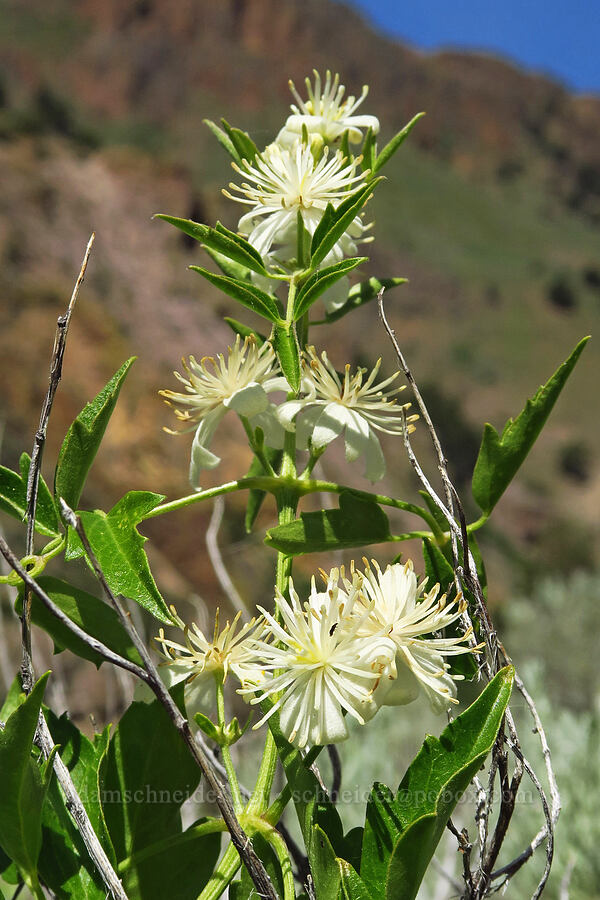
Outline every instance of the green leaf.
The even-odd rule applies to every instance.
[[[423,877],[454,807],[481,766],[494,743],[510,697],[514,675],[513,667],[505,667],[488,685],[476,701],[443,731],[439,739],[428,736],[402,781],[394,798],[386,788],[380,788],[378,799],[367,810],[360,874],[375,900],[414,900]]]
[[[427,538],[423,538],[423,552],[426,574],[429,580],[428,588],[432,588],[435,583],[440,583],[440,592],[455,596],[454,585],[454,571],[451,565],[436,543]],[[450,658],[450,674],[455,675],[460,675],[467,679],[473,679],[478,669],[475,657],[470,653],[460,654]],[[444,637],[456,637],[464,632],[458,621],[447,626],[443,631]]]
[[[77,829],[66,807],[62,794],[55,779],[50,785],[47,802],[44,807],[42,823],[43,829],[43,842],[39,862],[40,877],[60,900],[105,900],[106,889],[93,863]],[[83,802],[93,828],[114,867],[116,860],[106,826],[100,801],[98,773],[108,746],[109,726],[91,742],[71,723],[66,714],[59,719],[48,711],[48,723],[55,743],[59,745],[59,753],[70,772],[76,789]]]
[[[266,544],[290,556],[297,556],[305,553],[326,551],[363,546],[369,544],[390,541],[392,537],[387,516],[377,504],[360,498],[348,491],[340,493],[339,508],[301,514],[300,518],[287,525],[276,526],[268,531],[265,540]]]
[[[239,334],[243,338],[252,336],[256,341],[258,347],[265,343],[267,339],[265,336],[240,322],[230,317],[224,317],[224,321],[228,324],[235,334]]]
[[[212,121],[208,119],[204,119],[203,122],[209,129],[218,141],[235,161],[240,164],[241,160],[232,141],[228,136],[227,133]]]
[[[473,496],[484,513],[489,514],[500,498],[526,457],[542,429],[558,397],[575,366],[589,338],[585,337],[580,341],[566,361],[559,367],[546,384],[539,388],[534,397],[527,400],[525,407],[515,420],[508,419],[500,436],[490,423],[485,425],[481,445],[473,474],[472,485]]]
[[[5,723],[10,716],[15,711],[22,701],[24,697],[19,674],[17,674],[13,680],[0,708],[0,722]]]
[[[420,112],[399,132],[392,138],[377,157],[373,166],[372,171],[374,175],[387,163],[399,148],[419,120],[424,117],[425,113]]]
[[[347,861],[338,859],[338,863],[342,879],[342,884],[345,900],[373,900],[371,893],[368,890],[364,882],[353,867]]]
[[[363,171],[370,170],[368,171],[373,172],[376,156],[376,139],[373,130],[370,126],[365,137],[362,150],[363,162]]]
[[[280,865],[270,845],[260,833],[254,833],[251,838],[251,842],[255,851],[265,867],[278,896],[283,898],[284,894],[283,882]],[[230,891],[229,900],[259,900],[256,893],[256,888],[245,867],[242,866],[240,881],[235,883],[234,891]]]
[[[360,212],[381,179],[374,179],[351,194],[334,210],[329,213],[329,205],[326,210],[324,216],[327,216],[327,230],[321,230],[321,221],[314,233],[311,248],[311,265],[316,268],[330,251]]]
[[[282,371],[291,389],[295,393],[299,392],[301,377],[300,352],[295,327],[293,323],[288,327],[275,325],[271,341],[279,362]]]
[[[143,491],[130,491],[107,514],[102,511],[80,511],[79,515],[88,539],[112,591],[136,601],[160,621],[171,623],[172,618],[152,576],[143,546],[147,539],[138,532],[136,527],[154,507],[164,500],[164,495]],[[70,559],[83,554],[83,547],[74,538],[71,544]]]
[[[251,282],[251,274],[250,270],[226,257],[226,256],[205,246],[204,248],[207,253],[220,269],[225,276],[244,282]]]
[[[449,526],[447,519],[428,492],[424,490],[419,490],[419,493],[424,500],[429,511],[442,531],[443,532],[448,532]],[[449,556],[447,553],[447,558],[450,562],[451,556],[451,552]],[[451,544],[449,543],[447,546],[451,551]]]
[[[0,465],[0,508],[22,522],[26,520],[27,506],[27,482],[30,465],[30,456],[24,452],[20,458],[20,474]],[[39,533],[46,536],[56,536],[60,534],[60,525],[54,501],[50,492],[43,478],[40,473],[37,498],[35,530]]]
[[[349,258],[313,273],[306,281],[297,294],[294,305],[294,320],[300,319],[310,308],[322,294],[341,278],[368,259],[366,256],[361,258]]]
[[[38,584],[67,616],[87,633],[101,641],[112,650],[141,666],[141,659],[121,623],[115,611],[106,603],[96,597],[57,578],[46,576],[37,579]],[[32,622],[48,633],[54,642],[54,652],[58,653],[65,649],[69,649],[78,656],[93,662],[98,669],[105,659],[73,633],[51,613],[34,593],[32,599]],[[24,591],[20,590],[15,607],[17,614],[21,615]]]
[[[244,159],[252,163],[258,153],[258,149],[248,134],[240,129],[230,126],[223,117],[221,122],[226,133],[235,149],[240,165]]]
[[[249,283],[222,275],[218,275],[198,266],[190,266],[189,268],[198,273],[216,287],[235,300],[273,323],[281,324],[282,320],[276,298]]]
[[[300,209],[298,209],[297,216],[297,246],[296,250],[297,256],[297,263],[299,268],[307,268],[310,263],[310,251],[312,238],[309,231],[305,228],[303,217]]]
[[[62,497],[73,510],[77,507],[86,478],[116,404],[122,384],[136,357],[132,357],[119,369],[95,399],[86,405],[71,425],[62,444],[55,472],[54,491],[56,497]]]
[[[388,290],[396,286],[407,283],[408,279],[399,277],[383,279],[379,279],[372,277],[353,286],[350,290],[346,301],[343,306],[325,315],[326,322],[334,322],[353,310],[376,298],[382,287]]]
[[[46,673],[36,683],[31,693],[11,715],[0,733],[0,806],[0,845],[4,851],[17,865],[25,881],[33,892],[38,887],[37,864],[42,842],[41,816],[45,797],[52,770],[51,760],[42,767],[32,758],[32,744],[37,725],[45,687],[50,673]]]
[[[156,700],[149,704],[137,702],[132,703],[121,719],[110,742],[101,782],[104,813],[117,858],[120,862],[161,841],[181,833],[181,805],[196,789],[200,773],[186,746],[161,704]],[[174,896],[172,891],[179,882],[178,865],[186,855],[163,852],[132,862],[125,871],[125,890],[131,896],[156,899]],[[205,872],[202,853],[190,854],[187,846],[188,866]],[[190,880],[197,892],[186,896],[195,898],[203,885]],[[183,697],[183,685],[178,685],[178,698]]]
[[[257,251],[246,241],[241,237],[230,232],[222,226],[215,228],[189,220],[163,214],[157,214],[153,217],[163,220],[176,227],[203,245],[246,268],[263,275],[267,274],[261,258]]]
[[[441,588],[441,593],[445,593],[454,585],[454,570],[436,543],[427,538],[423,538],[423,554],[426,574],[429,580],[428,586],[430,590],[434,584],[439,583]]]
[[[247,533],[251,532],[263,502],[266,496],[266,492],[258,489],[251,489],[249,493],[245,517],[245,528]],[[264,452],[267,459],[275,471],[279,470],[281,463],[283,451],[265,447]],[[249,477],[267,475],[260,460],[254,457],[247,474]]]

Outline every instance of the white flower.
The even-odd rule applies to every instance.
[[[296,254],[297,216],[301,211],[305,227],[312,236],[329,202],[335,207],[365,179],[365,173],[356,174],[356,160],[348,161],[339,150],[330,156],[326,147],[317,162],[310,147],[297,140],[292,147],[286,149],[272,143],[251,163],[244,159],[242,169],[233,163],[233,168],[252,183],[245,182],[239,187],[230,183],[230,188],[242,196],[235,196],[225,190],[224,195],[252,208],[240,218],[237,229],[269,263],[286,266]],[[355,239],[360,237],[366,228],[358,215],[336,245],[338,254],[356,255]]]
[[[278,590],[275,600],[281,625],[273,615],[260,608],[266,620],[266,633],[269,640],[258,640],[254,647],[263,661],[264,680],[259,684],[260,694],[252,699],[250,703],[257,703],[267,698],[274,698],[275,703],[255,728],[264,723],[274,712],[278,710],[281,729],[286,738],[300,748],[339,742],[349,736],[343,713],[344,709],[362,725],[371,718],[379,707],[375,694],[383,674],[388,673],[393,666],[396,646],[384,635],[359,637],[358,633],[366,614],[355,616],[351,613],[358,593],[351,586],[347,592],[338,588],[339,570],[332,570],[325,592],[317,592],[314,580],[308,602],[302,605],[291,581],[289,603]],[[258,689],[247,687],[239,692],[247,694]]]
[[[396,678],[391,682],[382,701],[383,705],[402,705],[416,699],[422,689],[435,712],[447,709],[451,703],[457,702],[455,680],[461,680],[462,676],[449,674],[449,665],[443,657],[479,651],[479,647],[466,646],[473,632],[471,627],[461,636],[444,638],[424,636],[441,630],[459,618],[466,608],[466,602],[461,594],[446,606],[446,595],[438,597],[440,588],[438,584],[418,600],[427,580],[418,585],[411,560],[404,565],[399,564],[389,565],[383,573],[375,560],[371,569],[366,559],[360,598],[355,607],[356,612],[366,611],[367,615],[362,621],[359,633],[363,635],[386,633],[396,646]]]
[[[350,95],[344,100],[345,86],[339,84],[339,74],[332,79],[330,70],[326,72],[325,84],[322,89],[320,74],[313,69],[315,79],[314,90],[309,79],[305,79],[308,97],[307,101],[302,100],[291,80],[288,84],[298,105],[292,104],[293,115],[289,116],[284,127],[277,136],[277,143],[286,145],[301,135],[304,126],[307,130],[309,135],[318,134],[327,142],[337,141],[347,130],[350,143],[359,143],[362,138],[362,129],[371,128],[375,135],[379,130],[379,122],[376,117],[368,115],[353,115],[368,94],[368,86],[363,86],[361,94],[358,99]]]
[[[196,711],[204,712],[213,705],[216,692],[215,675],[221,673],[224,681],[230,671],[244,684],[248,673],[255,674],[258,667],[253,642],[262,633],[263,625],[260,620],[253,619],[238,628],[241,613],[237,614],[231,623],[227,621],[223,629],[219,631],[219,608],[216,612],[213,639],[209,641],[195,622],[189,627],[177,616],[177,622],[184,635],[185,645],[166,638],[162,628],[156,639],[169,671],[168,684],[174,684],[186,680],[185,700],[187,712],[191,718]]]
[[[278,408],[277,415],[286,429],[293,429],[293,420],[298,416],[297,428],[300,445],[310,437],[313,450],[322,449],[345,430],[345,452],[348,461],[353,461],[363,454],[366,460],[366,476],[373,482],[380,480],[385,474],[385,461],[376,430],[400,435],[405,427],[412,433],[417,416],[405,416],[410,404],[399,405],[393,395],[403,390],[404,386],[386,391],[399,375],[399,372],[376,384],[376,380],[381,363],[381,358],[364,381],[368,369],[360,368],[352,375],[348,364],[341,379],[324,352],[318,357],[313,346],[306,350],[302,388],[306,396],[297,400],[285,402]]]
[[[215,468],[221,460],[208,448],[220,421],[229,408],[248,419],[254,427],[259,426],[264,430],[266,443],[274,447],[282,447],[283,433],[267,395],[271,391],[289,389],[286,380],[278,374],[275,354],[270,344],[266,343],[259,347],[252,336],[245,339],[242,345],[238,334],[233,348],[228,347],[228,358],[220,353],[217,358],[205,357],[198,363],[192,355],[183,364],[187,378],[176,371],[175,376],[184,385],[185,393],[164,390],[159,392],[174,409],[176,417],[183,423],[191,423],[190,431],[199,423],[192,445],[190,472],[190,482],[197,488],[200,470]]]

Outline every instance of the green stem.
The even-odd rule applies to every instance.
[[[238,818],[244,807],[244,806],[237,776],[231,756],[229,745],[224,742],[221,746],[223,761],[227,776],[231,792],[235,812]],[[218,724],[222,734],[224,734],[226,725],[225,716],[225,708],[223,684],[223,676],[221,672],[216,672],[215,677],[216,685],[217,707]]]
[[[262,816],[263,819],[274,826],[280,819],[284,810],[291,798],[291,790],[290,786],[287,782],[282,790]],[[310,767],[317,758],[323,748],[322,746],[314,746],[305,756],[303,762],[306,767]]]
[[[478,520],[472,523],[467,526],[467,532],[470,533],[479,529],[488,522],[489,514],[483,513]]]
[[[241,415],[239,417],[246,432],[250,447],[256,457],[260,462],[268,476],[275,477],[277,476],[266,456],[263,447],[257,444],[255,433],[246,417]]]
[[[230,482],[171,501],[159,505],[145,515],[143,519],[148,519],[185,508],[199,502],[240,490],[259,489],[274,492],[279,486],[279,479],[268,476],[258,476],[254,477],[247,477]]]
[[[212,875],[199,896],[197,900],[217,900],[222,894],[233,879],[241,864],[241,860],[232,842],[228,847]]]
[[[226,825],[222,819],[211,818],[189,828],[182,833],[173,835],[151,844],[145,847],[136,853],[126,858],[119,863],[117,870],[120,874],[140,863],[173,847],[182,845],[208,834],[227,831]]]
[[[294,881],[293,873],[288,848],[281,834],[272,826],[261,818],[254,817],[249,820],[245,819],[244,822],[251,833],[256,832],[260,833],[272,848],[280,865],[282,876],[284,893],[283,900],[294,900],[295,896]]]

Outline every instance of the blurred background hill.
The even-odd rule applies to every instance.
[[[46,379],[46,364],[56,316],[62,310],[91,229],[97,239],[82,301],[76,315],[51,436],[55,447],[72,417],[129,353],[139,357],[90,483],[87,501],[107,508],[126,487],[151,487],[173,496],[186,491],[187,439],[165,438],[160,426],[172,423],[155,390],[169,385],[182,354],[220,351],[229,339],[222,300],[186,269],[202,252],[150,216],[158,211],[235,226],[238,210],[219,193],[231,176],[228,162],[201,120],[221,117],[251,132],[259,146],[272,140],[289,106],[288,77],[299,83],[313,68],[338,70],[351,93],[367,82],[372,90],[363,108],[381,118],[383,143],[420,109],[428,112],[387,171],[388,181],[370,207],[377,238],[368,270],[370,274],[408,276],[411,284],[389,295],[389,313],[443,434],[456,479],[466,486],[484,419],[500,426],[568,354],[578,337],[593,331],[600,314],[600,96],[573,96],[558,84],[488,56],[453,53],[421,54],[374,32],[353,10],[323,0],[228,0],[224,2],[91,0],[5,0],[0,7],[0,239],[1,353],[3,372],[4,459],[9,465],[31,440]],[[507,549],[521,574],[595,564],[596,511],[600,502],[599,419],[594,413],[599,351],[593,340],[531,458],[498,510],[497,522],[511,533]],[[332,356],[362,363],[379,352],[392,361],[373,308],[367,307],[338,323]],[[154,523],[168,556],[179,563],[190,548]],[[415,489],[402,459],[389,475],[391,488]],[[239,446],[234,432],[229,447],[238,466]],[[568,538],[564,523],[574,520],[576,537]]]
[[[361,277],[403,275],[411,282],[388,295],[387,312],[440,431],[454,476],[469,506],[469,480],[485,420],[500,428],[566,357],[581,336],[598,331],[600,307],[600,96],[572,94],[559,84],[491,56],[456,52],[421,53],[374,31],[355,11],[328,0],[0,0],[0,342],[2,463],[14,467],[23,448],[30,451],[44,394],[56,317],[64,311],[91,230],[98,236],[72,325],[62,379],[51,422],[45,472],[51,482],[53,461],[69,422],[129,355],[137,356],[86,489],[84,505],[108,509],[128,489],[152,489],[174,497],[186,494],[190,439],[162,433],[175,422],[156,391],[174,385],[172,373],[183,355],[224,351],[232,335],[221,319],[233,309],[186,266],[205,262],[197,245],[151,216],[163,212],[235,228],[239,212],[220,192],[232,176],[228,160],[201,120],[221,118],[249,131],[261,148],[274,138],[289,108],[288,77],[299,86],[312,69],[338,71],[350,94],[371,85],[363,111],[380,117],[380,146],[420,110],[428,112],[386,170],[387,181],[369,207],[377,238]],[[551,699],[576,712],[583,734],[598,728],[598,674],[587,662],[598,627],[600,466],[600,421],[597,402],[600,343],[592,339],[535,448],[480,537],[490,573],[490,594],[518,663],[530,654],[532,635],[538,633],[544,683]],[[222,588],[207,561],[203,540],[211,509],[195,507],[174,520],[156,519],[144,526],[157,579],[170,602],[201,594],[210,605],[224,602]],[[225,562],[240,593],[255,601],[272,591],[268,555],[255,552],[275,513],[265,508],[254,535],[243,534],[243,499],[229,501],[221,539]],[[364,307],[328,329],[312,331],[337,363],[367,364],[382,354],[389,370],[395,364],[373,306]],[[110,707],[110,678],[101,682],[71,677],[69,706],[76,720],[94,708],[101,721],[119,709],[118,684]],[[238,475],[249,462],[235,423],[216,437],[223,466],[206,476],[206,485]],[[413,500],[418,487],[397,441],[386,442],[390,470],[381,489]],[[345,466],[338,450],[324,460],[325,474],[337,475]],[[0,670],[6,683],[18,664],[16,651],[12,663],[2,654]],[[572,743],[562,756],[565,772],[581,750]],[[72,664],[57,657],[52,666],[69,681]],[[22,535],[7,520],[3,524],[17,548]],[[428,440],[418,431],[417,446],[426,457]],[[572,633],[559,617],[577,604],[569,614]],[[579,786],[570,785],[566,795],[577,801]],[[314,557],[299,568],[314,571]],[[592,833],[582,827],[581,846]]]

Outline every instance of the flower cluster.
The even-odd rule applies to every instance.
[[[297,258],[299,214],[306,230],[313,235],[328,204],[335,208],[366,180],[368,171],[356,171],[363,158],[348,157],[339,148],[331,152],[332,147],[346,133],[350,142],[356,143],[362,139],[362,129],[370,129],[375,135],[379,130],[379,121],[373,116],[353,114],[368,94],[365,86],[359,99],[351,96],[344,99],[345,87],[328,70],[323,88],[319,74],[315,71],[314,87],[306,78],[308,100],[302,100],[291,81],[290,87],[297,104],[273,143],[267,146],[253,161],[243,160],[242,165],[232,164],[237,173],[246,180],[239,185],[232,183],[222,192],[229,198],[250,208],[239,220],[238,230],[262,256],[265,264],[275,272],[290,273],[300,264]],[[359,213],[351,222],[322,262],[323,266],[333,265],[345,257],[357,255],[357,242],[372,240],[364,235],[369,229]],[[349,284],[345,276],[324,293],[323,301],[329,313],[346,303]],[[277,283],[253,273],[253,280],[262,286],[276,290]]]
[[[161,632],[159,640],[170,665],[187,674],[188,682],[196,691],[216,669],[233,672],[242,685],[239,691],[251,704],[266,703],[269,708],[255,727],[259,727],[277,712],[281,729],[286,738],[300,748],[337,742],[347,738],[346,713],[363,725],[372,718],[382,705],[408,704],[422,692],[437,712],[456,702],[456,682],[461,676],[452,673],[445,657],[479,651],[472,645],[472,629],[456,637],[430,636],[459,619],[466,607],[461,595],[447,605],[437,586],[422,596],[426,582],[418,583],[411,563],[390,565],[383,572],[376,562],[365,562],[364,572],[352,568],[350,578],[334,567],[329,574],[322,572],[326,588],[319,592],[313,579],[309,599],[302,604],[294,585],[290,580],[289,600],[276,590],[274,613],[258,606],[263,618],[236,631],[237,618],[209,643],[196,626],[185,630],[186,645],[167,640]]]
[[[217,359],[205,358],[199,363],[192,357],[184,365],[187,377],[175,372],[186,392],[160,391],[187,430],[196,429],[191,455],[190,480],[198,488],[200,471],[216,467],[221,460],[208,448],[217,427],[227,410],[232,409],[253,428],[261,427],[268,447],[282,447],[284,430],[297,431],[297,446],[320,454],[329,443],[344,432],[346,459],[351,462],[364,455],[366,463],[365,475],[374,483],[385,475],[385,460],[376,431],[398,434],[413,431],[417,415],[407,415],[411,403],[398,404],[396,396],[405,386],[393,387],[400,372],[377,382],[381,359],[371,371],[359,367],[353,375],[348,365],[340,378],[324,351],[319,357],[312,346],[303,355],[303,374],[301,390],[297,398],[276,405],[268,400],[267,393],[288,390],[286,379],[280,375],[273,349],[267,341],[259,348],[253,338],[247,338],[242,344],[238,338],[227,359],[220,353]]]

